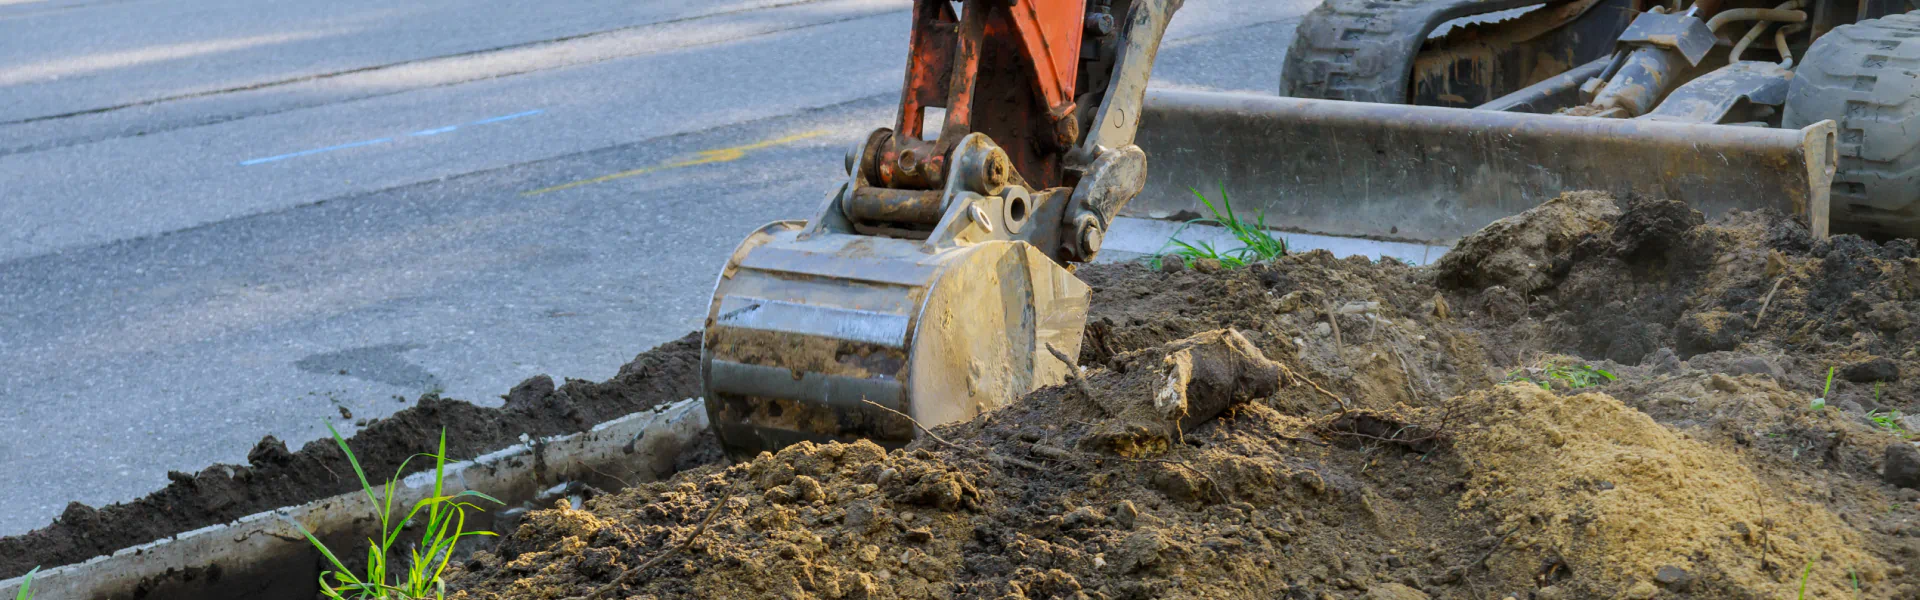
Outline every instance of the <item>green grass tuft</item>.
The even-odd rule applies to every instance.
[[[322,595],[333,600],[404,600],[445,597],[443,576],[458,541],[469,536],[493,536],[492,532],[466,532],[464,528],[467,510],[482,511],[479,506],[465,499],[475,498],[501,504],[498,500],[472,489],[445,496],[446,434],[442,429],[437,453],[414,455],[403,462],[378,494],[342,436],[328,423],[328,428],[336,443],[348,458],[367,498],[379,508],[380,539],[369,541],[365,576],[357,575],[337,558],[336,554],[303,526],[295,523],[308,540],[321,552],[334,569],[323,573],[319,579]],[[423,457],[435,460],[433,494],[415,503],[402,519],[395,519],[394,494],[409,461]],[[408,559],[403,571],[397,571],[388,563],[401,533],[421,516],[421,540],[407,547]]]
[[[1517,369],[1509,373],[1504,383],[1525,382],[1535,384],[1548,391],[1561,390],[1576,390],[1596,387],[1617,380],[1617,376],[1605,370],[1586,364],[1570,365],[1551,363],[1542,367],[1532,367]]]
[[[31,600],[35,597],[31,589],[32,580],[39,570],[39,567],[35,567],[26,573],[23,577],[21,585],[16,594],[16,600]]]
[[[1799,587],[1798,598],[1802,600],[1806,599],[1806,589],[1808,580],[1813,567],[1814,562],[1813,558],[1809,558],[1804,568]]]
[[[1263,214],[1256,213],[1254,222],[1243,221],[1236,214],[1223,184],[1220,191],[1220,205],[1216,204],[1196,189],[1190,188],[1190,192],[1206,206],[1213,216],[1189,221],[1181,227],[1197,224],[1218,226],[1228,230],[1241,242],[1242,247],[1221,251],[1204,241],[1190,243],[1179,239],[1179,230],[1170,238],[1166,246],[1174,249],[1169,253],[1165,252],[1150,259],[1150,265],[1156,269],[1166,257],[1175,257],[1190,267],[1195,260],[1204,258],[1218,260],[1226,267],[1238,267],[1287,255],[1288,249],[1285,240],[1274,235],[1266,226]]]
[[[1889,432],[1897,434],[1902,434],[1906,433],[1904,426],[1901,420],[1903,416],[1901,412],[1897,410],[1883,412],[1877,411],[1869,413],[1869,418],[1878,426],[1885,429]]]
[[[1832,386],[1836,368],[1831,366],[1827,375],[1825,387],[1822,396],[1811,401],[1810,406],[1810,410],[1820,410],[1824,409],[1831,394]]]

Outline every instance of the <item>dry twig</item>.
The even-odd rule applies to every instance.
[[[1079,368],[1075,361],[1049,343],[1045,347],[1051,354],[1067,366],[1067,379],[1072,383],[1087,402],[1098,406],[1094,393],[1079,372]]]
[[[1338,312],[1331,300],[1328,300],[1326,306],[1326,312],[1331,331],[1336,347],[1336,359],[1342,359],[1344,355],[1342,335],[1338,320]]]
[[[1762,305],[1753,322],[1753,326],[1757,328],[1766,313],[1775,294],[1786,279],[1785,274],[1777,279],[1766,296],[1764,297]]]
[[[1296,372],[1282,364],[1282,370],[1289,378],[1291,383],[1304,383],[1310,386],[1320,393],[1336,402],[1340,407],[1342,412],[1347,412],[1351,409],[1347,402],[1340,397],[1328,391],[1307,377]]]
[[[906,419],[931,439],[943,445],[960,451],[976,453],[985,456],[990,460],[1000,465],[1011,465],[1035,471],[1043,471],[1042,466],[1029,462],[1009,457],[980,448],[965,446],[949,441],[939,436],[911,416],[896,410],[863,398],[862,402]]]

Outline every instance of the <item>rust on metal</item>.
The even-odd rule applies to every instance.
[[[1478,106],[1611,53],[1615,36],[1627,27],[1632,18],[1632,0],[1579,0],[1544,6],[1505,21],[1457,26],[1441,37],[1426,41],[1413,62],[1409,102],[1416,104],[1458,107]]]
[[[906,190],[872,187],[863,187],[853,193],[846,206],[848,216],[858,222],[868,222],[925,225],[930,226],[938,222],[944,213],[944,194],[942,190]]]
[[[1096,254],[1105,221],[1139,191],[1145,159],[1132,140],[1144,87],[1163,30],[1179,0],[1136,0],[1121,3],[1129,20],[1124,28],[1100,27],[1110,2],[1089,10],[1087,0],[965,0],[956,11],[948,0],[916,0],[911,60],[894,129],[877,129],[846,158],[848,180],[828,195],[807,224],[777,223],[747,237],[723,271],[708,311],[701,363],[704,390],[712,423],[729,455],[740,459],[802,441],[866,438],[894,447],[913,439],[916,430],[882,410],[898,410],[929,426],[975,417],[1036,388],[1063,381],[1071,366],[1046,357],[1049,347],[1076,354],[1085,325],[1089,286],[1074,277],[1067,261]],[[928,141],[923,114],[933,106],[947,109],[938,137]],[[1099,131],[1083,136],[1080,122],[1088,109],[1098,112]]]
[[[1836,162],[1832,152],[1833,123],[1823,122],[1798,130],[1667,122],[1641,119],[1598,119],[1434,107],[1374,104],[1223,93],[1157,91],[1150,95],[1140,144],[1156,164],[1128,215],[1162,216],[1196,208],[1188,188],[1215,189],[1223,184],[1237,203],[1310,233],[1446,242],[1568,191],[1589,189],[1682,200],[1710,215],[1767,207],[1803,217],[1817,234],[1826,235],[1831,182]],[[1856,225],[1834,223],[1837,232]]]

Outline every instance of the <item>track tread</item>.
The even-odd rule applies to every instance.
[[[1815,42],[1798,64],[1783,118],[1783,126],[1798,128],[1826,119],[1834,119],[1839,127],[1837,144],[1840,162],[1833,189],[1833,210],[1836,221],[1852,221],[1850,229],[1864,229],[1908,237],[1920,236],[1920,14],[1909,13],[1886,16],[1836,28]]]
[[[1501,2],[1483,0],[1325,0],[1303,19],[1285,59],[1279,92],[1284,96],[1400,104],[1407,102],[1411,66],[1429,30],[1442,21],[1441,15],[1489,12],[1505,9]]]

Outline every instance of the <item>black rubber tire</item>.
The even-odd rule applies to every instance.
[[[1831,217],[1834,232],[1859,233],[1882,237],[1920,237],[1920,14],[1907,13],[1887,16],[1838,27],[1814,42],[1796,66],[1783,116],[1783,127],[1798,128],[1830,118],[1837,123],[1838,170],[1832,192]]]
[[[1443,22],[1455,18],[1536,4],[1541,0],[1324,0],[1296,26],[1296,36],[1285,56],[1279,90],[1281,96],[1399,104],[1409,103],[1410,72],[1415,58],[1430,32]]]

